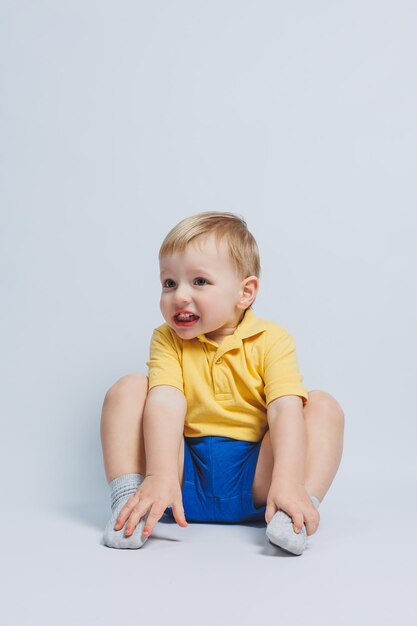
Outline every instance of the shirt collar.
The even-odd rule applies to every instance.
[[[226,346],[226,351],[232,349],[232,348],[241,346],[243,339],[250,337],[265,331],[267,327],[264,320],[256,316],[251,308],[247,308],[243,318],[232,335],[227,335],[220,345],[219,350]],[[201,342],[209,343],[215,346],[215,342],[208,338],[203,334],[197,335],[197,339]]]

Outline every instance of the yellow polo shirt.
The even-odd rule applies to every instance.
[[[191,340],[182,340],[166,322],[153,331],[150,346],[150,358],[147,362],[149,383],[149,389],[159,385],[174,386],[184,393],[187,403],[187,410],[184,427],[184,435],[190,437],[214,435],[255,442],[260,440],[268,428],[267,415],[267,405],[276,398],[287,395],[297,395],[301,397],[304,405],[308,399],[308,389],[302,384],[303,378],[299,370],[294,340],[291,334],[280,325],[257,317],[249,307],[233,335],[226,336],[220,345],[203,334]]]

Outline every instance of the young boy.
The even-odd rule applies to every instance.
[[[306,545],[306,537],[316,532],[320,519],[318,507],[330,486],[340,463],[343,445],[344,415],[337,401],[327,392],[310,391],[302,384],[293,337],[280,325],[257,317],[251,309],[259,288],[260,263],[257,245],[241,216],[224,212],[205,212],[183,220],[168,233],[159,252],[162,290],[160,308],[166,322],[153,331],[147,375],[131,374],[123,377],[108,390],[104,401],[101,425],[101,435],[106,476],[111,488],[112,515],[104,533],[104,545],[117,548],[141,548],[164,512],[184,528],[188,522],[235,523],[263,520],[267,523],[266,534],[270,542],[293,554],[301,555]]]

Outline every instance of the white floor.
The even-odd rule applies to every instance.
[[[299,625],[343,625],[363,624],[411,626],[416,624],[417,554],[415,535],[416,506],[410,504],[410,487],[376,486],[351,482],[330,491],[320,507],[321,519],[319,530],[308,539],[308,546],[302,557],[291,556],[268,542],[263,524],[243,525],[190,524],[185,530],[168,521],[159,523],[153,535],[140,550],[113,550],[102,545],[102,533],[108,517],[109,503],[77,504],[61,512],[34,512],[17,509],[8,521],[6,541],[2,551],[2,585],[1,622],[4,626],[91,625],[175,624],[203,626],[284,624]]]

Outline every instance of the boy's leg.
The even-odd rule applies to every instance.
[[[307,445],[306,453],[304,486],[316,508],[327,492],[333,480],[340,463],[343,446],[344,416],[342,409],[336,401],[330,394],[318,390],[310,392],[308,401],[304,407]],[[277,511],[268,522],[266,533],[270,541],[276,545],[296,555],[301,555],[305,549],[307,532],[304,524],[299,533],[295,533],[291,517],[284,511]],[[259,464],[253,486],[254,500],[265,504],[272,478],[273,458],[269,430],[265,435],[260,452]]]
[[[124,474],[135,473],[146,475],[146,459],[143,429],[143,412],[148,390],[148,379],[146,375],[139,373],[133,373],[125,376],[112,385],[106,394],[103,405],[101,421],[101,437],[106,478],[109,483],[116,478]],[[179,475],[181,487],[183,482],[184,464],[184,438],[182,438],[180,447],[179,460]]]
[[[146,470],[146,462],[142,420],[144,407],[148,391],[148,379],[144,374],[134,373],[123,377],[113,384],[107,392],[104,400],[101,421],[101,437],[106,477],[109,483],[117,477],[129,473],[139,473],[144,475]]]
[[[121,378],[109,389],[104,399],[101,422],[101,437],[105,470],[106,476],[111,488],[112,515],[106,527],[104,535],[104,543],[110,547],[125,548],[139,548],[146,541],[146,537],[142,537],[143,528],[146,521],[146,516],[141,519],[133,534],[128,537],[124,536],[124,527],[118,531],[114,530],[114,526],[121,509],[130,496],[135,493],[144,479],[146,471],[146,461],[143,428],[143,412],[148,390],[148,379],[144,374],[134,373]],[[183,473],[184,444],[182,439],[179,458],[179,476],[182,481]]]
[[[108,547],[123,549],[139,549],[147,539],[141,535],[146,521],[145,517],[141,519],[134,532],[129,537],[125,536],[125,527],[118,530],[114,528],[121,509],[127,501],[137,490],[143,481],[146,468],[146,463],[142,420],[144,407],[148,390],[148,381],[146,376],[138,373],[125,376],[120,379],[107,391],[103,405],[101,421],[101,436],[105,473],[111,489],[111,505],[112,513],[104,531],[103,542]]]
[[[334,397],[323,391],[311,391],[312,399],[308,401],[304,407],[304,413],[307,437],[307,444],[305,466],[305,478],[304,485],[308,493],[315,496],[322,502],[332,483],[339,467],[342,458],[344,430],[344,412]]]
[[[304,486],[309,494],[317,497],[321,503],[330,486],[340,464],[343,449],[344,415],[340,405],[331,395],[324,391],[314,390],[309,393],[309,399],[303,409],[305,419],[307,443]],[[256,468],[252,491],[255,507],[265,504],[272,480],[273,456],[269,430],[267,431],[263,439]]]

